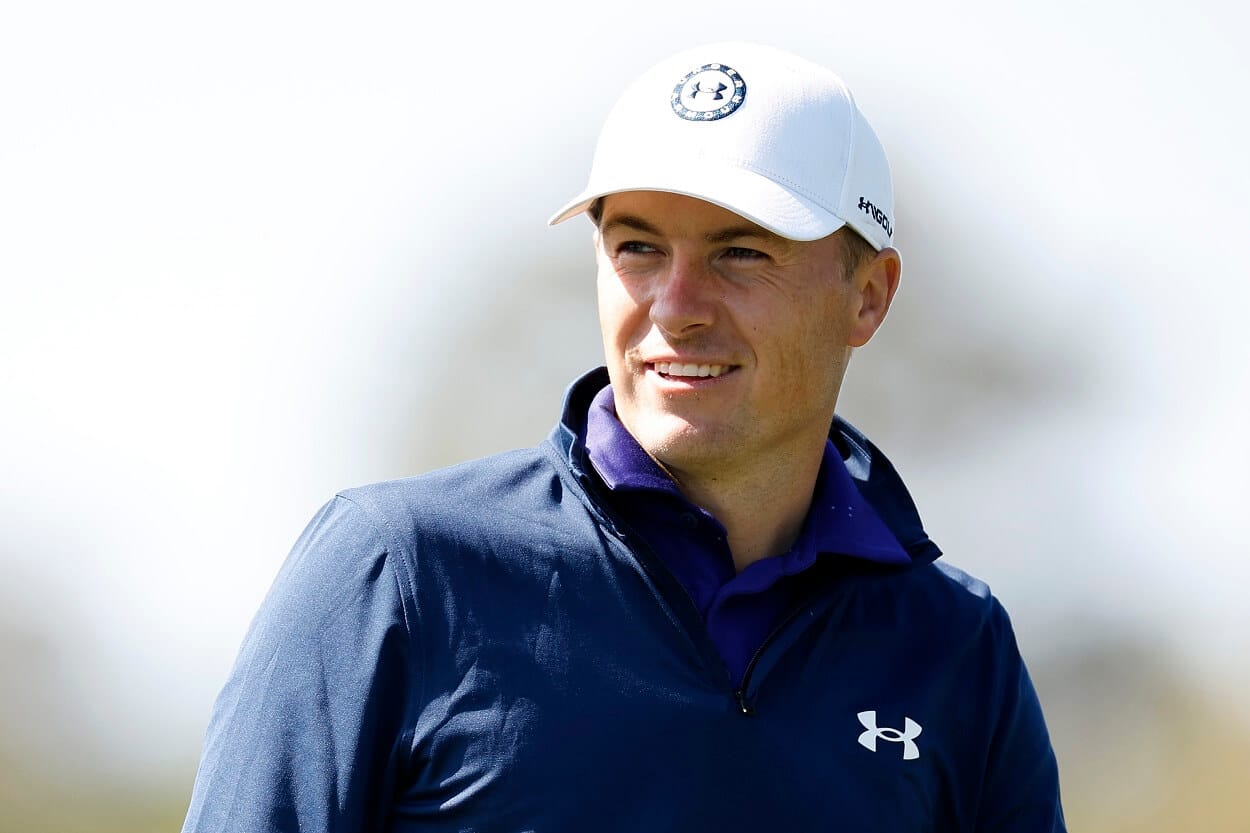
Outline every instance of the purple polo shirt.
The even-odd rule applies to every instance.
[[[754,653],[797,600],[802,572],[813,566],[821,553],[841,554],[888,564],[908,564],[911,560],[891,531],[861,496],[833,443],[827,441],[810,508],[798,538],[790,551],[756,561],[737,574],[723,527],[715,517],[687,500],[667,473],[647,454],[616,416],[613,391],[609,384],[593,399],[588,416],[586,447],[593,466],[610,491],[612,505],[656,553],[684,587],[704,619],[711,638],[736,683],[741,681]]]

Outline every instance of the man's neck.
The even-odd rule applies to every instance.
[[[711,476],[701,476],[697,473],[668,471],[683,494],[693,503],[708,511],[725,527],[736,570],[740,572],[752,563],[764,558],[785,553],[798,538],[809,510],[823,455],[823,446],[814,453],[795,459],[772,457],[769,465],[755,465],[744,471],[722,470]]]

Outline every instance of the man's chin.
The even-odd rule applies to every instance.
[[[671,471],[704,466],[707,462],[726,456],[734,447],[724,426],[699,425],[674,418],[668,418],[663,420],[644,421],[632,434],[647,453],[664,467]]]

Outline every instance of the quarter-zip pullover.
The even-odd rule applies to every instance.
[[[701,615],[671,570],[605,501],[606,486],[592,473],[584,442],[590,402],[608,381],[601,368],[573,385],[561,421],[547,443],[416,477],[341,492],[314,517],[289,556],[251,626],[233,671],[216,702],[184,831],[352,831],[808,831],[1063,831],[1056,765],[1038,702],[1003,610],[982,582],[934,561],[938,555],[891,465],[856,430],[837,420],[830,434],[856,487],[907,552],[907,564],[887,564],[841,555],[820,558],[804,573],[803,596],[764,642],[734,687]]]

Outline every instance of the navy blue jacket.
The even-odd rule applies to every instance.
[[[925,534],[910,498],[888,461],[848,424],[835,422],[833,435],[862,491],[914,559],[909,567],[888,567],[830,553],[813,570],[805,600],[756,653],[740,690],[732,683],[694,605],[674,578],[606,508],[581,444],[589,400],[608,380],[600,369],[572,386],[562,421],[545,444],[413,478],[343,492],[320,511],[299,539],[251,627],[235,667],[215,706],[184,831],[661,831],[666,830],[1063,831],[1056,766],[1039,705],[1003,609],[983,584],[934,560],[941,553]]]

